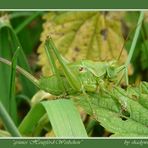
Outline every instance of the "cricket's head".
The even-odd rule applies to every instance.
[[[111,81],[112,81],[116,80],[114,79],[117,78],[118,74],[117,69],[118,69],[118,65],[116,60],[111,61],[107,62],[107,72],[106,70],[107,74],[107,78]]]
[[[125,65],[119,65],[117,60],[112,60],[114,61],[110,61],[108,62],[107,71],[107,77],[110,81],[114,81],[118,79],[119,77],[119,75],[120,77],[122,73],[121,72],[125,69]]]
[[[108,61],[108,66],[112,68],[113,68],[117,67],[117,61],[115,60],[111,60],[113,61]]]

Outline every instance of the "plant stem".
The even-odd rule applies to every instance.
[[[141,10],[140,15],[138,21],[136,30],[134,36],[130,50],[128,56],[127,60],[125,64],[125,68],[126,78],[126,84],[128,85],[129,84],[128,79],[128,65],[129,65],[133,55],[136,45],[140,31],[142,23],[144,16],[144,12],[142,11]]]
[[[1,102],[0,103],[0,116],[5,126],[10,133],[13,137],[21,137],[21,136],[17,128],[10,117],[6,110]]]
[[[39,83],[39,81],[33,76],[28,72],[19,66],[16,66],[16,70],[26,77],[28,79],[36,86],[39,88],[40,88]],[[7,65],[11,66],[12,63],[9,61],[5,59],[0,57],[0,62],[7,64]]]

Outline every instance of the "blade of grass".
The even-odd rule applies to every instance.
[[[71,100],[59,99],[60,100],[56,100],[43,102],[42,103],[48,115],[48,117],[51,123],[53,129],[56,136],[61,137],[87,137],[87,134],[81,119],[80,115],[77,110],[72,101]]]
[[[144,12],[141,11],[140,14],[138,21],[136,30],[134,36],[131,46],[128,56],[127,60],[125,64],[125,68],[126,67],[125,69],[126,81],[127,86],[129,84],[128,77],[128,65],[129,65],[133,55],[136,45],[140,31],[143,19],[144,19]]]
[[[16,34],[17,34],[23,29],[30,23],[31,23],[31,21],[43,13],[41,12],[37,12],[35,13],[34,13],[22,22],[15,30]]]
[[[9,115],[1,102],[0,103],[0,116],[6,128],[13,137],[20,137],[21,136],[17,128]]]
[[[16,34],[12,27],[11,28],[10,24],[6,22],[8,21],[2,20],[4,21],[0,21],[0,56],[5,57],[3,58],[11,59],[11,58],[13,54],[17,48],[18,47],[20,47],[20,54],[18,58],[18,65],[19,65],[25,69],[30,72],[31,71],[26,58],[24,54],[23,50]],[[10,73],[10,69],[4,65],[1,64],[0,67],[0,83],[3,84],[3,87],[1,87],[0,92],[1,98],[5,98],[5,100],[1,100],[7,109],[8,109],[9,96],[8,94],[10,85],[9,87],[10,80],[9,77],[7,77]],[[27,95],[27,96],[31,98],[36,91],[36,89],[34,85],[23,76],[20,75],[20,78],[23,89],[23,93]]]
[[[11,70],[10,86],[9,96],[9,100],[10,99],[8,104],[9,106],[9,110],[8,112],[11,117],[16,125],[17,125],[18,120],[17,115],[17,109],[15,95],[15,82],[16,72],[17,58],[20,50],[19,47],[18,47],[12,59]]]
[[[45,114],[45,110],[41,104],[40,103],[32,107],[28,114],[27,114],[19,126],[19,130],[22,135],[28,136],[32,136],[33,131],[35,128],[37,124],[41,117]]]
[[[43,127],[44,129],[47,128],[47,124],[48,126],[48,130],[52,130],[52,128],[50,124],[49,123],[48,117],[46,113],[45,113],[38,122],[38,123],[34,131],[33,130],[33,135],[36,137],[40,136],[41,131],[42,133]]]
[[[23,12],[17,11],[19,12],[12,12],[9,14],[9,18],[12,19],[13,19],[24,16],[28,16],[32,15],[32,12],[25,11]]]
[[[43,19],[42,21],[41,14],[44,12],[28,12],[31,14],[27,16],[21,16],[21,12],[19,17],[12,19],[11,18],[11,23],[15,31],[16,30],[18,29],[19,31],[16,32],[20,42],[22,46],[22,47],[26,50],[24,51],[26,55],[30,55],[35,47],[38,46],[38,42],[40,38],[40,34],[42,31],[42,25]]]
[[[91,119],[88,123],[86,129],[88,134],[90,135],[92,132],[94,128],[94,127],[97,123],[97,121],[93,119]]]
[[[10,73],[10,68],[1,63],[0,64],[0,83],[4,85],[1,85],[0,88],[0,96],[1,96],[0,100],[3,104],[5,107],[7,111],[9,107],[8,103],[9,101],[9,96],[8,96],[10,79],[9,75]],[[2,38],[1,36],[1,29],[0,31],[0,56],[1,56],[5,57],[10,58],[10,51],[8,50],[3,50],[2,52],[2,46],[5,49],[7,49],[7,43],[5,39],[5,35],[6,37],[8,33],[7,30],[3,30],[3,32],[4,36]]]
[[[57,137],[87,137],[87,134],[83,124],[80,116],[72,101],[71,100],[59,99],[60,100],[45,101],[38,104],[33,107],[27,115],[22,122],[19,127],[20,132],[24,135],[29,135],[32,133],[40,119],[46,112],[48,116],[48,118],[52,126],[54,132]]]

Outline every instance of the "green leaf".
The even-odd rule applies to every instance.
[[[30,72],[30,68],[28,64],[27,60],[25,56],[22,48],[17,36],[15,32],[9,23],[8,18],[3,17],[1,18],[0,19],[0,56],[7,59],[11,60],[13,54],[18,47],[20,47],[20,53],[18,57],[18,65],[19,65],[25,69]],[[0,90],[1,99],[3,99],[2,102],[5,106],[7,110],[8,108],[9,98],[8,94],[10,87],[9,85],[10,79],[8,75],[10,72],[10,68],[5,65],[1,63],[0,64],[0,83],[3,84],[3,88],[2,86]],[[20,74],[20,79],[22,83],[23,88],[23,92],[26,94],[30,97],[33,95],[36,90],[35,86],[28,80],[22,76]]]
[[[15,84],[16,72],[17,58],[19,52],[19,48],[18,48],[15,53],[12,59],[11,72],[10,84],[9,99],[10,99],[8,105],[10,105],[9,107],[9,111],[8,111],[10,115],[15,123],[16,125],[17,123],[18,118],[17,115],[17,109],[16,105],[15,90]]]
[[[45,114],[45,110],[41,104],[40,103],[35,106],[33,106],[29,112],[25,117],[21,123],[19,127],[19,130],[22,135],[28,136],[32,136],[32,133],[37,124],[37,123],[41,117]]]
[[[133,135],[134,136],[147,136],[148,134],[148,130],[147,126],[133,120],[134,119],[129,118],[126,120],[124,122],[123,118],[122,120],[119,113],[115,113],[104,109],[102,108],[96,110],[96,117],[97,115],[96,119],[100,122],[100,124],[104,127],[109,131],[116,134],[118,133],[118,136],[122,136],[123,134],[127,134],[125,135],[130,136],[132,133]]]
[[[87,135],[83,124],[81,118],[72,101],[68,100],[58,100],[56,101],[49,101],[48,103],[44,102],[41,103],[44,105],[44,106],[48,115],[49,119],[50,120],[55,133],[57,136],[61,137],[65,136],[70,137],[87,137]],[[60,127],[59,125],[60,123]]]
[[[81,98],[82,99],[78,103],[85,108],[87,112],[93,116],[103,127],[112,133],[114,133],[116,137],[117,136],[148,136],[148,115],[147,117],[148,111],[147,105],[148,99],[148,93],[146,94],[145,95],[142,91],[144,86],[145,91],[148,91],[148,83],[146,82],[145,82],[140,85],[141,88],[137,87],[138,88],[132,87],[127,91],[124,90],[119,87],[114,88],[111,90],[103,90],[98,93],[94,94],[89,94],[91,108],[93,108],[93,110],[91,113],[88,104],[86,100]]]
[[[44,101],[34,106],[22,122],[19,128],[20,132],[24,135],[27,135],[32,133],[41,117],[46,113],[47,113],[49,121],[50,121],[54,132],[57,137],[87,137],[86,131],[82,122],[79,114],[71,100],[59,99],[61,100]]]

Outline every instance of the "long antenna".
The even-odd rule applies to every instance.
[[[136,28],[140,25],[141,25],[142,22],[138,22],[130,31],[127,36],[126,39],[125,39],[123,44],[121,50],[117,59],[117,61],[119,61],[121,56],[126,43],[130,36]]]

